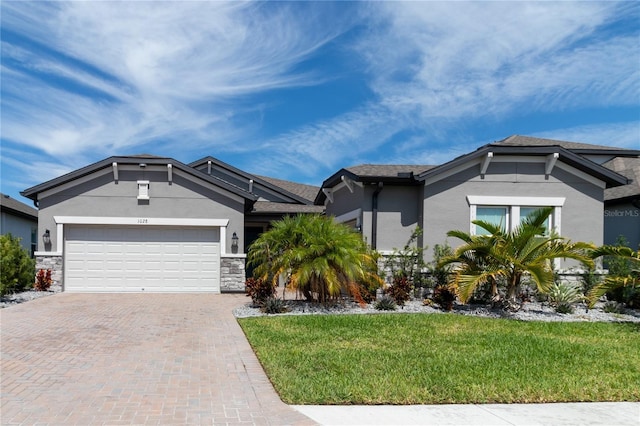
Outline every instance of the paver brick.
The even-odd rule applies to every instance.
[[[254,355],[232,313],[232,309],[248,300],[243,295],[133,294],[76,294],[63,293],[0,310],[1,333],[0,424],[79,424],[188,424],[311,425],[315,423],[280,401]]]

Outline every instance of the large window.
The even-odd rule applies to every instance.
[[[553,212],[546,221],[546,235],[553,229],[560,234],[561,216],[561,210],[565,200],[563,197],[539,197],[467,196],[470,208],[470,222],[477,220],[482,220],[499,226],[506,231],[510,231],[514,229],[530,214],[536,210],[545,207],[553,207]],[[477,235],[486,234],[487,231],[471,223],[471,227],[470,232]]]

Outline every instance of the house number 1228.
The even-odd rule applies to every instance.
[[[146,224],[148,223],[148,219],[144,218],[139,218],[137,221],[137,223],[142,224]]]

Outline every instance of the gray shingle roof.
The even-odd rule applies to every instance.
[[[299,204],[281,203],[266,201],[257,201],[253,207],[252,213],[287,213],[291,214],[300,213],[322,213],[324,210],[324,206]]]
[[[640,196],[640,157],[617,157],[603,164],[606,167],[626,177],[631,180],[631,183],[623,186],[611,188],[605,190],[605,201],[620,199],[630,197],[636,197]]]
[[[313,202],[320,188],[312,185],[302,184],[285,180],[270,177],[262,176],[255,175],[256,177],[265,181],[286,191],[296,195],[303,198],[308,201]]]
[[[361,177],[398,177],[399,174],[412,173],[416,175],[432,168],[436,166],[426,165],[382,165],[364,164],[345,168],[350,172]]]
[[[37,220],[38,214],[38,210],[27,205],[10,197],[10,196],[4,194],[0,194],[0,206],[3,210],[8,209],[18,213],[24,215],[31,217]]]
[[[497,146],[560,146],[566,149],[574,151],[587,150],[606,150],[625,151],[625,149],[609,146],[597,145],[565,141],[532,137],[528,136],[512,135],[500,141],[494,142],[488,145]]]

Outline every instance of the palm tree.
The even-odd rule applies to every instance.
[[[640,291],[640,251],[633,251],[631,248],[623,246],[614,246],[606,245],[595,249],[592,253],[593,259],[603,256],[615,256],[624,261],[626,260],[629,264],[629,269],[622,274],[618,275],[610,275],[597,285],[591,289],[587,296],[589,302],[589,306],[593,307],[598,300],[606,293],[623,287]]]
[[[557,258],[570,258],[588,265],[594,265],[586,251],[594,247],[588,243],[573,243],[555,235],[545,235],[545,223],[553,208],[543,208],[533,212],[517,227],[509,232],[489,222],[476,220],[474,224],[486,230],[489,235],[474,235],[461,231],[449,231],[448,236],[459,238],[465,243],[456,249],[453,254],[441,260],[440,266],[455,264],[453,282],[458,286],[460,299],[463,303],[467,302],[479,286],[487,283],[491,285],[494,299],[498,298],[497,285],[503,280],[506,284],[506,297],[508,303],[515,303],[523,276],[530,276],[540,292],[547,293],[554,282],[553,260]]]
[[[296,215],[274,223],[272,228],[260,236],[251,246],[248,254],[249,264],[255,265],[254,276],[276,283],[280,276],[288,276],[291,288],[301,291],[308,300],[314,300],[315,294],[318,301],[326,302],[330,297],[336,297],[343,291],[348,291],[352,283],[378,277],[374,257],[360,235],[344,225],[336,223],[330,218],[318,215]]]

